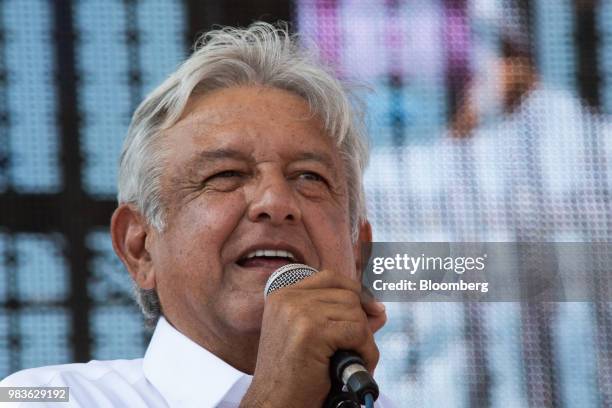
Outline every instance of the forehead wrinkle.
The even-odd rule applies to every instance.
[[[211,162],[229,159],[248,162],[250,163],[253,161],[250,156],[238,150],[230,148],[219,148],[211,150],[203,150],[195,153],[188,161],[186,165],[187,168],[198,168],[206,165]]]
[[[171,131],[203,133],[212,127],[222,124],[228,115],[227,111],[220,110],[213,108],[208,108],[206,109],[198,110],[191,112],[177,121],[177,122],[168,129]]]
[[[292,120],[302,122],[316,120],[318,126],[324,127],[321,119],[317,113],[311,109],[307,101],[299,95],[281,89],[256,86],[254,87],[247,86],[243,87],[238,86],[217,90],[204,94],[191,96],[178,121],[171,126],[170,129],[192,128],[198,130],[211,126],[216,126],[226,123],[232,123],[234,116],[243,112],[251,112],[254,107],[251,102],[246,101],[232,94],[227,94],[237,90],[254,88],[259,95],[268,92],[281,92],[291,94],[297,100],[291,101],[290,105],[285,104],[282,106],[292,112]],[[208,100],[218,95],[222,95],[227,98],[232,102],[231,107],[225,107],[221,109]],[[269,108],[276,103],[276,101],[264,100],[258,102],[257,108]]]

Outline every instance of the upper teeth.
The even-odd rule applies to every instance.
[[[256,250],[249,253],[246,257],[247,259],[255,257],[265,256],[268,257],[282,257],[289,258],[294,261],[295,257],[292,253],[284,250],[272,250],[266,249],[264,250]]]

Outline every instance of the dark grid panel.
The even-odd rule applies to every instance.
[[[56,97],[54,85],[54,63],[52,30],[53,24],[50,3],[45,0],[8,0],[0,3],[0,12],[3,40],[0,45],[6,81],[0,83],[0,91],[3,97],[1,108],[7,116],[2,123],[2,150],[8,157],[1,171],[4,182],[0,184],[0,192],[9,188],[19,192],[57,192],[61,187],[61,176],[59,166],[59,146],[56,117]]]
[[[92,350],[92,358],[102,360],[142,358],[143,354],[150,338],[143,333],[142,325],[142,318],[134,306],[131,304],[127,306],[110,306],[104,305],[98,306],[94,306],[91,312],[92,335],[93,339]]]
[[[600,43],[598,59],[600,62],[600,72],[602,83],[600,90],[602,104],[605,112],[612,115],[612,27],[608,24],[612,19],[612,2],[606,1],[602,1],[599,7],[599,13],[596,14],[595,19],[597,23],[598,32],[600,35]]]
[[[7,31],[4,24],[0,24],[0,192],[4,192],[7,188],[9,183],[8,165],[9,149],[9,121],[8,123],[9,114],[7,100],[7,80],[8,74],[6,60],[6,39]],[[0,21],[4,22],[4,9],[0,6]]]
[[[71,357],[70,336],[71,331],[69,311],[65,307],[69,295],[68,286],[69,280],[64,251],[65,243],[60,234],[0,234],[0,253],[2,261],[0,265],[0,291],[2,302],[0,306],[0,342],[3,346],[0,356],[0,377],[18,368],[70,362]]]
[[[187,10],[182,7],[177,7],[174,2],[163,0],[152,0],[140,4],[136,11],[136,18],[138,23],[139,53],[139,64],[142,75],[142,87],[141,92],[143,96],[148,93],[168,76],[188,54],[188,50],[185,46],[185,25]]]
[[[9,75],[0,84],[3,118],[0,122],[6,155],[0,185],[5,192],[0,199],[2,213],[0,224],[5,228],[0,240],[3,262],[0,271],[0,318],[1,330],[0,377],[22,368],[100,358],[141,356],[148,338],[142,326],[140,314],[130,297],[131,289],[121,290],[119,302],[116,291],[99,289],[112,287],[120,274],[124,282],[129,278],[115,257],[109,268],[100,259],[110,259],[111,252],[107,230],[115,194],[116,168],[120,147],[133,106],[142,97],[141,84],[132,69],[116,70],[116,66],[139,70],[139,65],[128,59],[131,54],[146,55],[146,85],[149,89],[176,65],[187,47],[182,42],[185,29],[184,5],[173,1],[104,2],[84,1],[41,1],[0,2],[0,21],[2,65]],[[135,30],[151,37],[145,42],[131,42],[127,39]],[[156,25],[165,25],[169,27],[159,35],[174,34],[164,40],[151,32]],[[98,267],[106,272],[115,267],[116,274],[100,275]],[[48,181],[61,178],[64,189]],[[63,147],[58,152],[58,133]],[[113,46],[125,53],[113,53]],[[142,47],[145,53],[132,52]],[[142,30],[137,21],[144,21]],[[104,233],[96,232],[103,226]]]
[[[8,313],[3,309],[0,313],[0,333],[5,333],[2,335],[0,335],[0,367],[3,367],[3,370],[0,376],[4,377],[11,372],[11,359],[10,355],[11,351],[10,345],[10,341],[9,337],[6,333],[10,333],[9,318]]]
[[[81,82],[77,90],[81,108],[79,114],[83,119],[81,129],[81,150],[84,161],[82,177],[83,187],[86,192],[112,198],[116,191],[117,163],[123,138],[127,129],[131,110],[130,89],[132,85],[128,74],[129,66],[129,50],[126,41],[126,25],[128,17],[122,0],[117,0],[105,2],[86,0],[77,2],[74,7],[75,30],[79,33],[79,40],[75,51],[77,67]]]
[[[66,363],[70,362],[71,356],[70,338],[69,337],[71,324],[69,311],[63,308],[33,307],[24,309],[19,315],[19,335],[21,346],[20,353],[21,359],[20,363],[24,367],[33,367]]]
[[[19,236],[15,243],[15,248],[17,259],[16,277],[17,283],[16,287],[19,300],[24,302],[43,303],[61,302],[69,297],[69,282],[67,266],[62,249],[64,245],[62,237],[58,235],[47,237],[28,234]]]
[[[118,159],[131,114],[139,101],[171,72],[184,56],[184,10],[173,1],[152,0],[139,2],[118,0],[106,2],[91,0],[81,0],[75,6],[75,25],[80,38],[76,49],[78,71],[82,80],[79,89],[80,115],[83,119],[81,148],[85,162],[83,177],[84,190],[89,194],[105,198],[112,198],[116,193]]]
[[[12,306],[11,301],[24,305],[43,304],[60,304],[69,298],[69,276],[65,256],[65,243],[63,237],[58,234],[26,234],[0,234],[0,254],[2,261],[0,265],[0,293],[3,306]]]

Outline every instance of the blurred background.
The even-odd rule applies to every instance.
[[[130,117],[138,102],[187,56],[196,36],[216,24],[246,25],[255,20],[286,20],[345,78],[370,85],[364,92],[373,154],[366,178],[368,208],[376,241],[459,241],[610,242],[612,237],[612,2],[607,0],[302,0],[291,1],[65,0],[1,0],[0,5],[0,378],[22,368],[78,361],[142,357],[149,338],[131,295],[130,279],[112,251],[107,227],[115,203],[117,160]],[[612,407],[612,286],[593,284],[593,303],[388,303],[390,322],[377,336],[383,359],[376,373],[383,391],[400,407]],[[610,258],[591,258],[591,268],[610,269]]]

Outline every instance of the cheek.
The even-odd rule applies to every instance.
[[[355,264],[353,250],[351,240],[351,233],[347,210],[339,207],[333,207],[325,209],[321,206],[314,206],[308,209],[308,217],[303,217],[309,234],[317,251],[320,255],[321,264],[320,268],[330,269],[349,277],[355,277]]]
[[[165,266],[177,269],[171,274],[189,275],[193,268],[200,271],[204,268],[219,265],[221,249],[240,221],[244,212],[244,197],[240,194],[231,195],[227,194],[225,199],[196,199],[184,205],[176,215],[168,220],[166,237],[164,239],[167,243],[167,256],[172,260],[172,264]]]
[[[219,194],[209,197],[203,196],[186,204],[181,210],[181,213],[177,220],[176,229],[184,234],[185,238],[194,242],[211,241],[221,245],[227,239],[240,221],[245,211],[245,200],[244,195],[240,192],[233,192],[235,193]]]

